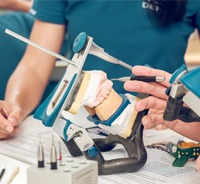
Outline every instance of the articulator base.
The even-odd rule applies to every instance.
[[[141,122],[142,117],[147,114],[148,110],[144,110],[146,111],[139,112],[134,122],[134,126],[132,128],[132,132],[133,132],[132,136],[128,139],[123,138],[117,135],[110,134],[105,138],[92,139],[86,136],[84,138],[84,131],[80,130],[78,135],[77,133],[71,140],[63,139],[63,140],[69,151],[71,155],[75,157],[83,155],[89,160],[93,160],[98,162],[98,171],[100,175],[105,175],[122,173],[126,173],[135,172],[139,170],[143,167],[146,162],[147,158],[147,153],[145,147],[143,143],[143,126]],[[101,152],[110,151],[118,144],[121,144],[125,149],[127,153],[128,157],[124,158],[110,159],[112,160],[105,160]],[[89,147],[89,143],[91,143],[90,145]]]

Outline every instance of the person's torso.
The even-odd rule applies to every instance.
[[[153,10],[150,1],[138,0],[126,0],[122,1],[102,0],[104,1],[94,0],[83,1],[76,0],[66,2],[65,16],[70,45],[72,46],[74,40],[80,32],[86,32],[89,36],[93,37],[95,43],[106,50],[106,52],[115,57],[133,66],[136,65],[142,65],[147,64],[155,68],[163,69],[167,71],[172,72],[178,68],[184,61],[184,54],[186,49],[188,38],[193,31],[195,26],[193,20],[195,16],[192,5],[188,4],[187,8],[187,12],[182,22],[174,23],[166,27],[160,27],[156,24],[153,16],[150,16]],[[116,65],[111,64],[96,57],[89,55],[84,66],[84,70],[102,70],[106,72],[109,78],[116,78],[131,75],[131,71]],[[119,92],[123,88],[123,84],[116,83]]]

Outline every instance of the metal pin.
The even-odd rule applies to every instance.
[[[63,161],[62,150],[61,145],[61,141],[59,141],[59,158],[58,158],[60,162],[59,165],[61,166],[65,166],[65,164],[61,161]]]
[[[38,149],[38,168],[43,168],[44,166],[44,152],[43,147],[41,141],[41,134],[39,134],[39,140],[40,138]]]
[[[69,64],[76,66],[78,66],[77,64],[61,55],[57,54],[57,53],[50,50],[46,48],[45,48],[38,44],[18,34],[8,29],[6,29],[5,32],[6,33],[26,43],[43,51],[57,58],[58,59],[59,59],[68,63]]]
[[[54,142],[54,136],[52,133],[52,143],[51,150],[50,159],[51,169],[57,169],[57,155],[56,148]]]
[[[131,70],[133,66],[130,65],[110,55],[106,52],[105,52],[103,48],[100,47],[93,42],[92,45],[92,46],[89,51],[89,53],[98,57],[102,59],[111,63],[120,65],[121,66],[130,70]]]

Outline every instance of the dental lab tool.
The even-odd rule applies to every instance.
[[[75,63],[74,63],[70,60],[65,57],[63,57],[63,56],[56,53],[46,48],[45,48],[34,42],[33,42],[30,40],[12,31],[8,29],[6,29],[5,32],[6,33],[26,43],[39,49],[57,58],[58,59],[59,59],[68,63],[68,64],[75,65],[77,64]]]
[[[92,45],[91,50],[90,48],[89,54],[95,55],[96,56],[102,59],[111,63],[120,65],[121,66],[130,70],[132,69],[132,66],[112,56],[105,52],[103,48],[100,47],[93,42]],[[80,52],[81,50],[74,49],[73,51],[76,53],[76,52]]]
[[[60,167],[61,166],[65,166],[65,163],[63,161],[62,149],[61,145],[61,141],[59,141],[59,157],[58,158]]]
[[[129,65],[128,66],[123,62],[105,53],[103,49],[94,44],[93,38],[84,33],[80,33],[75,40],[73,46],[73,50],[75,53],[71,61],[75,64],[73,66],[70,62],[63,77],[47,99],[39,107],[34,114],[34,118],[42,121],[45,126],[52,127],[57,134],[61,136],[71,155],[75,157],[83,155],[89,160],[97,161],[98,165],[98,173],[101,175],[113,174],[131,172],[135,172],[142,168],[146,162],[147,158],[147,153],[143,143],[143,126],[141,122],[142,117],[148,113],[148,109],[143,111],[131,113],[130,124],[131,127],[123,135],[119,136],[118,134],[109,134],[105,139],[92,139],[85,128],[77,125],[69,119],[64,118],[62,115],[62,111],[68,111],[69,113],[76,114],[72,109],[72,105],[75,100],[80,87],[83,83],[82,82],[87,76],[86,72],[82,71],[85,61],[87,58],[88,54],[92,54],[114,64],[118,64],[126,68],[130,69],[133,67]],[[88,119],[97,125],[100,124],[104,125],[108,127],[116,120],[129,105],[134,106],[128,96],[129,95],[120,94],[119,98],[123,101],[111,117],[106,121],[102,121],[95,116],[88,116]],[[101,152],[106,151],[111,151],[117,144],[122,144],[127,152],[127,158],[120,158],[109,160],[105,160]],[[144,98],[148,96],[144,94],[140,94],[137,98]],[[59,170],[50,169],[55,171]]]
[[[44,151],[43,146],[41,142],[41,137],[40,135],[40,140],[38,148],[38,168],[40,168],[45,167],[44,162]]]
[[[114,78],[110,80],[116,81],[127,82],[125,81],[136,80],[146,82],[162,82],[166,79],[164,77],[160,76],[130,76],[132,77],[128,77]]]
[[[10,184],[18,173],[19,173],[20,169],[19,166],[16,166],[13,170],[11,174],[6,182],[6,184]]]
[[[52,135],[52,144],[51,148],[50,161],[51,169],[57,169],[57,153],[56,148],[54,142],[54,135]]]
[[[130,70],[132,69],[132,66],[112,56],[105,52],[103,48],[100,47],[93,42],[92,41],[91,49],[90,47],[89,53],[98,57],[102,59],[111,63],[120,65],[121,66]],[[22,41],[39,49],[55,57],[72,65],[76,65],[77,64],[68,59],[48,49],[43,47],[36,43],[8,29],[6,29],[5,32],[6,33]],[[83,34],[78,37],[80,38],[76,38],[76,42],[74,42],[73,50],[75,53],[79,53],[80,52],[84,49],[84,45],[85,45],[87,41],[85,32]]]
[[[94,39],[84,33],[80,33],[74,41],[74,49],[75,53],[72,59],[79,67],[69,65],[64,76],[51,94],[37,110],[34,115],[34,118],[41,120],[45,126],[54,127],[54,131],[60,135],[65,141],[65,143],[71,155],[75,157],[83,155],[88,159],[97,161],[100,175],[121,173],[138,171],[146,163],[147,155],[143,142],[143,127],[141,123],[142,117],[148,113],[148,110],[134,113],[134,117],[130,120],[134,125],[128,131],[127,137],[125,138],[115,135],[109,134],[105,139],[92,139],[89,135],[86,129],[77,125],[69,120],[64,118],[61,113],[64,110],[76,114],[70,111],[72,105],[76,98],[77,92],[81,85],[85,75],[82,71],[82,68],[87,57],[91,50],[94,50],[93,41]],[[126,95],[121,94],[122,104],[108,121],[102,122],[96,117],[89,116],[88,119],[96,124],[103,124],[109,126],[126,108],[131,103]],[[110,151],[115,147],[117,143],[124,146],[128,154],[128,158],[121,158],[110,160],[105,160],[100,151]],[[145,95],[139,97],[144,98]]]
[[[75,158],[69,158],[71,159],[67,159],[64,161],[65,165],[64,166],[58,165],[58,169],[51,169],[49,164],[47,164],[47,166],[43,168],[39,168],[35,166],[28,167],[27,170],[27,184],[79,184],[98,184],[98,169],[97,162],[87,160],[83,160]]]
[[[61,160],[60,164],[56,164],[57,160],[56,153],[54,138],[54,134],[53,133],[52,138],[51,149],[49,150],[50,154],[50,162],[47,163],[45,167],[39,167],[36,165],[31,166],[27,168],[27,184],[56,184],[54,183],[63,184],[89,184],[87,183],[93,184],[97,184],[98,182],[98,175],[97,162],[86,160],[79,159],[75,158],[70,158],[66,157],[63,159],[61,154],[61,143],[59,140],[59,147],[60,153],[58,160]],[[39,149],[41,152],[41,139],[39,142]]]

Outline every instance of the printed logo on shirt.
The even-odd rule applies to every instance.
[[[29,11],[30,14],[35,15],[37,14],[37,11],[31,8]]]
[[[154,11],[158,11],[159,9],[159,7],[155,5],[150,1],[152,0],[144,0],[142,3],[142,8],[147,9]]]

